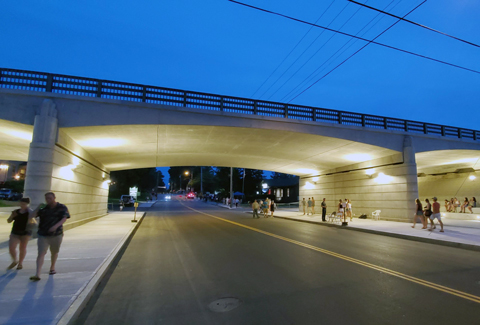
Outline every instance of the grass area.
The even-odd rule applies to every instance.
[[[19,206],[19,202],[17,201],[10,201],[0,200],[0,207],[4,207]]]

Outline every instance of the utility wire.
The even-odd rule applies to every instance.
[[[311,26],[308,30],[304,35],[291,50],[280,63],[274,70],[265,80],[257,89],[252,95],[251,97],[252,99],[255,95],[266,83],[275,73],[293,52],[303,40],[307,35],[314,27],[315,26]],[[319,21],[332,5],[335,1],[336,0],[332,0],[330,4],[315,22],[316,23]]]
[[[352,46],[357,40],[351,38],[339,49],[334,53],[325,61],[317,68],[312,72],[302,81],[285,95],[281,99],[280,101],[284,101],[293,93],[304,84],[306,84],[317,77],[320,73],[326,69],[326,67],[319,72],[320,69],[326,64],[338,53],[346,46],[353,41],[353,43],[351,44],[336,57],[331,61],[333,62],[335,60]],[[374,17],[359,31],[354,35],[358,35],[380,15],[379,13]],[[376,25],[380,22],[382,18],[381,18],[371,26],[361,35],[364,35],[372,29]],[[386,5],[384,9],[386,9],[396,0],[392,0],[389,4]],[[392,9],[402,2],[401,0],[390,9]]]
[[[349,1],[356,4],[367,8],[381,13],[395,18],[409,23],[440,34],[448,37],[468,44],[480,48],[480,45],[474,43],[454,36],[429,27],[401,17],[395,15],[387,12],[358,2],[353,0],[347,0]]]
[[[306,91],[312,87],[328,75],[346,62],[351,58],[362,50],[370,44],[375,42],[373,41],[382,35],[402,20],[397,20],[396,22],[391,25],[366,44],[352,54],[343,61],[336,66],[325,74],[320,78],[309,86],[294,97],[288,102],[288,103],[295,99]],[[414,8],[402,17],[405,17],[417,9],[427,1],[428,0],[424,0]]]
[[[405,53],[419,57],[429,60],[447,65],[468,71],[480,74],[480,71],[461,66],[451,63],[437,59],[424,55],[402,49],[382,43],[373,41],[347,33],[336,30],[330,28],[315,24],[296,18],[279,13],[275,12],[265,9],[246,4],[235,0],[228,0],[228,1],[247,7],[285,18],[305,24],[313,26],[333,32],[337,33],[354,38],[368,42],[381,46]]]
[[[332,34],[330,38],[314,53],[309,57],[307,61],[306,61],[288,78],[275,92],[270,95],[267,99],[268,100],[273,96],[291,80],[302,68],[316,56],[319,51],[323,49],[325,45],[329,43],[331,39],[335,37],[338,34]],[[356,10],[342,25],[339,29],[342,29],[359,11],[360,10]],[[345,6],[342,10],[342,12],[347,7]],[[326,30],[322,30],[322,34],[324,31]],[[305,53],[306,49],[304,52]]]
[[[307,47],[297,58],[294,62],[289,65],[288,67],[276,80],[265,92],[264,91],[260,97],[260,98],[264,96],[292,67],[307,51],[317,40],[320,36],[322,36],[325,31],[326,30],[322,30],[322,31]],[[348,1],[345,6],[342,9],[333,19],[328,25],[329,26],[331,25],[346,8],[349,4]],[[269,99],[272,95],[271,95],[267,98]]]

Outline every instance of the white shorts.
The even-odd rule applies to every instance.
[[[432,214],[430,217],[431,220],[438,219],[440,222],[441,218],[441,214],[439,213],[434,213],[436,214]]]

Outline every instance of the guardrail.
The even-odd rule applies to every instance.
[[[219,95],[160,87],[72,76],[13,69],[0,68],[0,88],[16,89],[112,99],[194,108],[237,113],[311,121],[315,121],[370,128],[402,131],[411,133],[430,134],[448,137],[468,139],[477,141],[480,137],[480,131],[435,124],[371,115],[298,105]]]

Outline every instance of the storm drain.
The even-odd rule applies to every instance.
[[[208,307],[211,311],[220,313],[223,312],[227,312],[232,310],[238,307],[241,303],[240,299],[231,297],[226,297],[228,298],[222,298],[214,301],[208,305]]]

